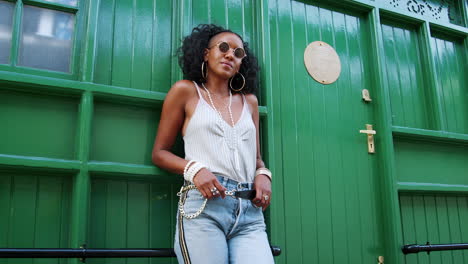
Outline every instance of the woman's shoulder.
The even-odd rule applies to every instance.
[[[177,93],[190,93],[195,91],[194,82],[189,80],[179,80],[173,84],[170,90],[171,91],[173,91]]]
[[[245,98],[248,104],[252,110],[257,110],[258,112],[258,100],[255,94],[251,94],[245,94]]]
[[[189,98],[196,94],[196,90],[192,81],[188,80],[179,80],[173,84],[168,93],[168,95],[173,96],[180,99],[187,98]]]

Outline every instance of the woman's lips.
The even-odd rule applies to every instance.
[[[230,63],[222,62],[221,63],[221,64],[225,65],[231,68],[233,67]]]

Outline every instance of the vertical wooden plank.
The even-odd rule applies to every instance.
[[[210,17],[211,22],[220,26],[227,27],[228,27],[226,3],[227,0],[208,0],[206,1],[210,1],[211,10]]]
[[[421,195],[413,195],[412,198],[413,203],[412,208],[414,216],[415,238],[416,243],[421,244],[425,244],[428,240],[428,232],[429,232],[426,221],[425,212],[424,201],[424,197]],[[430,263],[429,255],[425,254],[416,254],[419,263]]]
[[[176,50],[181,44],[180,40],[183,36],[176,36],[174,30],[177,23],[173,23],[174,15],[173,4],[171,1],[163,0],[153,0],[153,21],[154,29],[152,33],[152,48],[151,77],[151,91],[167,92],[170,88],[174,78],[170,78],[171,74],[175,74],[176,72],[180,72],[177,62],[176,54]],[[177,1],[173,1],[175,6]]]
[[[8,247],[8,239],[9,235],[11,214],[14,211],[11,204],[12,200],[12,185],[13,177],[3,171],[0,175],[0,208],[3,208],[2,212],[0,215],[0,247],[4,247],[4,248]]]
[[[12,224],[8,240],[8,246],[14,248],[34,248],[34,235],[36,231],[37,196],[38,178],[37,176],[15,175],[13,183],[13,197],[12,201],[13,213],[10,221]],[[22,264],[33,263],[33,259],[10,259],[8,264]]]
[[[450,239],[450,243],[461,243],[457,241],[462,241],[461,231],[461,227],[462,223],[460,221],[458,210],[457,197],[453,196],[447,196],[446,200],[447,202],[448,224]],[[463,263],[463,255],[462,251],[458,250],[452,251],[454,263]]]
[[[403,237],[403,244],[416,244],[415,221],[413,211],[413,205],[411,196],[406,194],[400,194],[400,199],[401,217]],[[410,254],[405,256],[405,263],[410,264],[414,264],[419,263],[417,254]]]
[[[307,90],[307,102],[308,106],[306,110],[310,115],[307,120],[309,124],[308,125],[307,131],[314,131],[315,135],[308,140],[309,147],[303,146],[307,148],[310,147],[309,159],[311,159],[312,168],[305,169],[305,171],[310,170],[310,176],[311,188],[313,193],[312,198],[312,204],[304,203],[303,208],[307,207],[310,212],[310,216],[304,215],[304,217],[310,217],[314,226],[309,228],[305,218],[302,223],[304,230],[310,230],[311,234],[310,241],[310,250],[304,250],[304,260],[319,263],[326,258],[327,251],[323,249],[329,246],[329,241],[325,241],[325,246],[323,243],[324,238],[321,229],[324,227],[320,225],[322,217],[328,217],[322,210],[321,205],[323,202],[329,203],[326,198],[324,202],[321,195],[327,190],[322,188],[328,183],[325,177],[320,177],[323,169],[322,162],[325,157],[321,152],[324,142],[320,139],[324,136],[323,131],[323,121],[320,117],[323,113],[324,109],[323,102],[323,88],[305,72],[306,82],[297,88],[304,86]],[[317,6],[305,4],[305,18],[307,27],[306,31],[307,41],[304,48],[299,50],[302,54],[296,58],[303,58],[304,49],[312,42],[321,39],[320,29],[319,10]],[[306,186],[302,185],[301,191],[303,196],[310,195],[310,191],[305,190]],[[298,63],[301,60],[297,59]]]
[[[437,79],[438,79],[436,70],[434,62],[434,55],[432,55],[434,48],[433,44],[431,42],[430,30],[428,22],[424,22],[420,29],[422,57],[421,55],[422,62],[427,66],[422,68],[425,78],[427,81],[425,84],[428,95],[427,95],[429,107],[429,119],[431,119],[431,123],[430,127],[436,130],[443,130],[445,126],[445,121],[443,115],[443,111],[441,103],[440,92],[438,88]]]
[[[427,100],[426,91],[427,90],[424,84],[424,76],[422,76],[422,72],[421,68],[420,63],[416,63],[422,61],[421,57],[419,36],[416,29],[405,30],[405,43],[411,43],[409,49],[405,49],[408,55],[406,57],[409,61],[404,62],[410,67],[409,72],[411,86],[414,87],[411,91],[411,96],[412,102],[408,105],[413,106],[414,117],[412,115],[413,123],[416,127],[429,128],[427,115],[427,111],[426,100]]]
[[[196,5],[192,5],[193,11],[192,9],[193,19],[190,27],[194,27],[200,24],[209,24],[210,22],[210,13],[212,12],[211,7],[211,2],[208,0],[205,0],[201,1],[197,1]]]
[[[88,248],[106,248],[107,220],[108,216],[107,211],[107,191],[108,189],[106,180],[94,178],[91,185],[90,218],[88,228]],[[90,259],[86,261],[92,263],[107,263],[105,258],[101,260],[99,259]]]
[[[313,177],[303,177],[300,173],[308,170],[313,162],[312,153],[312,148],[307,148],[310,144],[311,137],[310,136],[309,112],[304,110],[309,108],[309,90],[307,86],[307,74],[302,60],[304,48],[307,46],[306,37],[307,28],[305,10],[305,4],[291,0],[291,20],[293,44],[294,45],[291,52],[293,57],[291,70],[292,82],[294,89],[290,89],[290,96],[294,97],[294,101],[289,102],[291,110],[288,123],[295,128],[296,134],[290,136],[286,144],[293,144],[295,153],[292,158],[298,161],[289,160],[288,167],[293,166],[297,167],[297,173],[292,180],[290,175],[288,179],[292,181],[292,184],[284,184],[289,190],[287,195],[293,199],[289,202],[295,203],[294,210],[299,210],[294,214],[299,217],[298,222],[294,221],[290,224],[300,224],[300,227],[294,229],[297,234],[290,234],[295,236],[298,241],[296,245],[298,247],[297,252],[302,255],[296,259],[302,262],[311,260],[316,254],[316,238],[315,227],[306,225],[311,221],[315,222],[315,212],[311,212],[315,205],[315,197],[311,197],[310,190],[315,188],[313,181]],[[296,191],[298,195],[292,194]]]
[[[354,150],[351,144],[355,140],[343,142],[342,150],[343,156],[348,158],[342,159],[343,171],[348,171],[347,175],[354,175],[352,179],[348,179],[349,184],[345,184],[346,210],[347,241],[349,262],[363,263],[363,244],[362,237],[365,233],[361,221],[362,216],[353,212],[362,211],[364,206],[360,197],[362,194],[359,173],[359,159]],[[359,24],[359,18],[354,17],[346,14],[341,26],[344,30],[344,39],[337,42],[337,46],[345,55],[348,60],[344,63],[350,66],[343,67],[340,77],[344,87],[342,93],[342,100],[361,97],[359,91],[365,87],[362,78],[362,56],[359,35],[361,31]],[[343,126],[349,128],[358,128],[364,126],[353,117],[364,114],[362,110],[355,107],[348,107],[347,111],[342,111],[342,118]]]
[[[311,79],[311,84],[310,88],[313,93],[311,96],[312,101],[311,105],[315,109],[312,111],[313,129],[315,135],[313,143],[317,152],[314,156],[314,164],[313,177],[315,177],[315,192],[317,203],[315,208],[317,217],[316,223],[318,244],[318,263],[333,263],[333,254],[331,254],[333,246],[333,232],[331,220],[331,216],[332,212],[330,195],[330,179],[331,175],[329,171],[329,160],[330,150],[328,149],[329,141],[327,129],[329,129],[327,122],[323,117],[327,115],[327,104],[324,98],[328,98],[327,89],[328,88]],[[326,41],[323,37],[323,27],[322,10],[316,6],[308,6],[308,27],[312,30],[308,33],[316,40]]]
[[[336,85],[332,85],[328,86],[320,85],[322,91],[321,98],[322,102],[318,105],[322,108],[320,112],[324,116],[330,117],[330,121],[328,118],[322,118],[320,136],[322,140],[322,144],[318,148],[322,153],[322,158],[320,162],[322,165],[316,175],[322,175],[323,181],[316,186],[322,190],[318,193],[318,197],[322,197],[321,206],[317,210],[323,214],[318,223],[320,243],[321,247],[319,251],[324,253],[319,258],[320,263],[334,263],[335,254],[333,254],[335,245],[334,221],[332,221],[334,210],[337,210],[334,206],[333,191],[333,184],[335,175],[333,175],[330,157],[333,155],[335,149],[332,137],[337,132],[330,134],[333,128],[331,121],[336,105],[335,98]],[[320,32],[320,40],[328,43],[333,46],[335,44],[332,38],[331,11],[324,9],[319,6],[317,19],[319,20]],[[334,99],[328,100],[330,98]]]
[[[150,186],[150,210],[149,214],[150,246],[156,248],[173,247],[175,230],[175,216],[177,208],[177,200],[171,201],[175,195],[173,185],[156,183],[152,183]],[[162,263],[162,260],[158,260],[153,258],[150,263]],[[172,262],[177,263],[175,259]],[[168,215],[172,217],[165,217]]]
[[[111,84],[115,86],[131,87],[132,78],[131,74],[134,57],[132,53],[133,47],[133,16],[134,8],[135,10],[134,4],[136,0],[119,0],[115,2],[115,8],[114,17],[115,15],[113,42],[114,46],[113,50],[112,69],[112,75]]]
[[[394,28],[388,25],[383,24],[381,25],[382,31],[383,42],[385,54],[383,58],[385,60],[387,81],[390,87],[389,92],[391,100],[392,120],[392,124],[398,125],[405,124],[404,120],[403,105],[401,101],[402,95],[400,89],[398,68],[399,64],[397,59],[395,45],[396,47],[396,42],[394,34]]]
[[[467,111],[466,111],[468,104],[468,97],[465,92],[466,86],[466,78],[463,74],[466,67],[463,63],[463,52],[461,43],[457,40],[451,40],[434,37],[432,39],[433,46],[434,60],[436,65],[437,75],[439,80],[438,85],[440,96],[439,100],[441,100],[442,110],[446,124],[446,130],[451,132],[460,133],[467,133],[468,131]]]
[[[410,57],[409,59],[408,49],[411,49],[413,44],[408,38],[408,34],[410,34],[407,29],[397,27],[393,27],[394,39],[395,37],[396,41],[394,48],[397,59],[399,70],[398,75],[400,86],[399,86],[401,97],[400,99],[402,103],[402,117],[404,121],[404,126],[414,127],[418,127],[415,122],[417,121],[412,114],[416,114],[415,109],[415,105],[411,103],[414,97],[413,92],[414,88],[414,84],[411,79],[412,62]]]
[[[450,131],[450,127],[453,122],[453,107],[452,103],[450,99],[453,98],[451,92],[452,83],[453,75],[452,66],[453,62],[449,59],[449,55],[450,51],[447,45],[446,41],[438,40],[439,47],[440,51],[440,62],[444,65],[443,67],[448,69],[448,71],[441,74],[442,80],[440,88],[441,94],[445,115],[445,121],[447,125],[446,129]]]
[[[343,263],[349,261],[349,251],[347,241],[347,214],[345,190],[345,186],[350,178],[349,176],[345,175],[343,165],[343,160],[346,159],[343,152],[343,148],[344,142],[336,139],[343,137],[349,136],[349,132],[338,129],[338,124],[342,125],[345,120],[343,116],[346,109],[350,109],[356,107],[350,103],[351,99],[344,96],[346,86],[341,83],[343,79],[323,88],[334,91],[333,97],[336,100],[328,100],[327,104],[332,108],[333,112],[331,119],[336,121],[330,122],[329,133],[332,137],[330,143],[330,161],[336,165],[330,167],[330,176],[333,181],[331,188],[331,195],[333,212],[332,216],[334,252],[342,252],[339,254],[334,254],[334,263]],[[344,30],[344,21],[346,15],[340,12],[331,11],[330,13],[331,38],[329,44],[332,45],[340,57],[341,63],[348,64],[348,58],[346,52],[346,34]]]
[[[440,236],[439,239],[439,243],[442,244],[450,243],[450,234],[448,214],[446,196],[436,196],[436,210],[439,228],[439,232]],[[444,251],[440,253],[445,264],[455,264],[453,259],[453,255],[451,251]]]
[[[72,185],[71,187],[73,181],[70,179],[65,179],[62,181],[61,192],[61,206],[60,211],[61,209],[60,236],[60,244],[59,242],[61,248],[71,248],[70,237],[70,230],[71,228],[69,223],[71,222],[71,195]]]
[[[128,209],[126,217],[127,219],[127,247],[132,248],[150,248],[150,240],[149,225],[155,223],[149,223],[150,193],[149,194],[150,185],[145,182],[128,182]],[[135,264],[144,263],[149,263],[150,258],[129,258],[128,260]],[[172,216],[172,214],[168,214],[166,217]]]
[[[431,195],[424,195],[424,206],[426,211],[425,214],[425,220],[427,224],[427,241],[421,243],[429,242],[434,243],[439,243],[440,239],[440,235],[437,216],[436,209],[436,205],[435,196]],[[440,252],[430,252],[430,264],[434,264],[438,263],[443,264],[443,260]]]
[[[36,214],[36,231],[34,235],[34,248],[60,248],[60,228],[61,198],[62,179],[55,177],[40,176],[38,180],[37,207]],[[35,259],[33,263],[59,263],[59,259]]]
[[[99,9],[97,25],[98,27],[97,31],[95,67],[94,74],[94,82],[102,84],[110,85],[112,76],[112,57],[114,45],[113,38],[114,33],[115,7],[115,0],[101,0],[99,5]]]
[[[91,0],[86,3],[87,5],[81,2],[81,6],[86,6],[88,10],[84,9],[82,13],[86,13],[86,28],[84,34],[85,43],[83,51],[83,57],[81,61],[82,65],[82,69],[80,77],[80,80],[84,82],[92,82],[95,72],[95,68],[94,68],[98,37],[97,34],[98,28],[98,24],[100,0]]]
[[[228,0],[230,1],[226,1],[226,7],[228,12],[227,16],[227,20],[228,28],[233,31],[237,33],[241,36],[245,35],[245,29],[244,12],[243,0]],[[250,25],[247,26],[251,26],[251,23]]]
[[[436,67],[437,71],[436,70],[436,75],[432,77],[436,83],[435,88],[434,94],[435,98],[434,102],[436,111],[438,115],[437,117],[438,119],[439,129],[443,130],[447,130],[447,125],[446,114],[444,104],[442,97],[443,92],[442,89],[444,81],[443,82],[444,75],[440,68],[436,66],[442,65],[440,59],[439,48],[439,44],[436,38],[431,38],[430,44],[432,48],[433,59],[433,63]],[[426,28],[430,27],[427,24]],[[427,32],[431,29],[426,29]]]
[[[463,241],[468,241],[468,225],[466,224],[468,221],[468,195],[464,195],[466,196],[461,196],[457,197],[457,205],[459,217],[460,227],[460,232],[462,240]],[[463,260],[462,263],[468,263],[468,251],[467,253],[465,249],[464,251],[462,251],[463,256]]]
[[[279,82],[277,88],[281,97],[280,102],[282,106],[281,118],[282,122],[283,160],[284,170],[289,175],[288,180],[284,181],[285,213],[288,217],[286,220],[286,234],[285,249],[288,253],[286,256],[286,262],[295,263],[302,263],[302,250],[301,243],[302,239],[301,230],[298,183],[299,171],[297,165],[297,154],[296,143],[297,145],[296,124],[295,99],[294,89],[288,91],[281,87],[295,87],[295,82],[290,77],[294,72],[293,57],[287,56],[285,50],[292,52],[291,47],[294,47],[294,35],[292,27],[292,20],[291,5],[290,1],[282,0],[278,2],[278,14],[279,40],[281,68],[276,74],[279,74]]]
[[[262,8],[263,26],[263,47],[262,60],[264,61],[265,81],[266,96],[265,101],[267,103],[269,111],[280,113],[276,115],[268,115],[268,123],[269,153],[271,164],[269,164],[272,171],[276,175],[277,179],[272,185],[272,191],[277,194],[284,194],[284,176],[282,150],[281,108],[281,104],[277,103],[280,99],[280,88],[277,84],[279,83],[280,61],[280,41],[278,6],[277,0],[267,0]],[[281,255],[275,259],[280,263],[285,263],[287,258],[286,243],[286,224],[285,202],[281,195],[273,195],[271,209],[271,222],[272,226],[271,230],[272,242],[275,243],[285,249]]]
[[[242,36],[244,40],[250,43],[250,47],[256,52],[254,43],[259,44],[259,39],[255,37],[255,33],[259,30],[257,24],[257,20],[261,19],[261,16],[256,12],[255,1],[247,0],[241,0],[241,6],[242,10],[241,19],[239,28],[243,29],[239,32],[242,32],[241,36]]]
[[[137,89],[150,90],[151,78],[151,58],[150,54],[152,53],[152,36],[154,24],[153,15],[153,1],[139,1],[135,0],[133,7],[132,26],[132,30],[133,34],[132,39],[132,53],[131,80],[131,87]],[[168,35],[161,35],[160,38],[167,38]]]
[[[453,55],[452,59],[457,63],[453,63],[454,70],[457,74],[453,81],[455,85],[452,87],[453,93],[453,104],[455,107],[456,124],[453,124],[455,128],[451,131],[458,133],[468,134],[468,111],[465,110],[468,109],[468,93],[466,92],[466,88],[468,85],[468,79],[463,73],[468,70],[467,63],[464,63],[463,59],[466,55],[467,51],[464,49],[461,41],[452,41],[453,49]]]
[[[127,248],[127,234],[128,194],[128,186],[127,182],[120,180],[110,180],[107,182],[106,213],[106,224],[105,245],[109,248]],[[112,263],[121,264],[126,263],[126,259],[112,259]]]

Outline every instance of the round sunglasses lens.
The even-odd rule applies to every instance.
[[[245,51],[241,48],[237,48],[236,50],[235,48],[234,55],[238,58],[244,58],[245,54]]]
[[[225,42],[223,42],[219,44],[219,50],[224,53],[226,53],[229,49],[229,44]]]

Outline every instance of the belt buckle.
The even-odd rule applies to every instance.
[[[236,190],[230,190],[225,192],[226,196],[230,196],[234,198],[239,198],[244,199],[251,200],[256,197],[255,196],[256,193],[255,190],[246,190],[242,191]]]
[[[235,196],[236,190],[227,190],[226,192],[225,190],[225,195],[228,196],[236,197]]]

